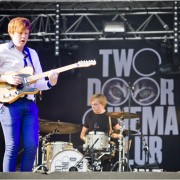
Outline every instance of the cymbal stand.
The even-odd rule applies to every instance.
[[[112,172],[118,163],[119,165],[118,171],[120,171],[118,172],[124,171],[125,155],[124,148],[125,138],[123,137],[123,133],[125,126],[122,126],[122,130],[121,128],[120,132],[119,136],[120,134],[118,141],[119,146],[118,148],[118,152],[119,158],[117,162],[115,163],[111,169]]]
[[[138,166],[140,169],[140,167],[144,167],[145,172],[147,169],[147,167],[152,167],[150,168],[154,167],[159,168],[159,163],[156,156],[155,157],[155,163],[151,164],[148,164],[149,158],[151,158],[151,156],[148,145],[147,144],[144,136],[142,132],[142,129],[140,121],[137,121],[136,125],[136,129],[138,130],[140,137],[143,147],[142,149],[144,150],[145,154],[145,159],[144,166]]]
[[[47,165],[45,163],[45,149],[46,151],[45,145],[47,141],[50,137],[51,134],[53,134],[53,133],[49,133],[49,134],[45,136],[42,138],[41,137],[42,143],[42,150],[41,148],[42,152],[42,164],[36,167],[33,171],[33,172],[37,172],[40,167],[42,172],[43,171],[45,173],[49,172],[48,171]]]
[[[147,144],[144,136],[140,128],[139,131],[141,134],[140,133],[141,137],[140,136],[142,144],[143,145],[143,149],[145,153],[145,158],[144,167],[145,173],[147,169],[147,165],[148,163],[150,157],[151,159],[151,156],[148,145]]]
[[[39,163],[39,143],[38,145],[36,155],[34,163],[33,169],[37,167]],[[42,138],[39,134],[38,136],[39,142],[43,139]]]

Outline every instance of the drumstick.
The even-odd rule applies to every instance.
[[[109,134],[113,133],[112,132],[112,126],[111,121],[111,117],[109,115]]]

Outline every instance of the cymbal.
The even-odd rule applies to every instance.
[[[122,112],[110,112],[108,113],[107,114],[107,115],[113,118],[127,119],[130,118],[130,119],[134,118],[138,118],[141,116],[139,115],[134,113]]]
[[[125,136],[129,135],[128,134],[128,129],[124,129],[123,133],[121,133]],[[131,130],[129,132],[130,135],[137,134],[137,131]],[[120,134],[120,130],[113,130],[113,133]]]
[[[63,122],[55,122],[47,121],[40,119],[39,122],[40,128],[40,132],[48,133],[67,134],[76,133],[81,131],[82,127],[79,125],[71,123]]]

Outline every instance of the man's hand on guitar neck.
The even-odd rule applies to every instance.
[[[6,82],[13,85],[18,85],[22,83],[22,78],[18,76],[14,75],[1,75],[0,81],[2,82]]]

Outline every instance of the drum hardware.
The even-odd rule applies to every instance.
[[[33,172],[37,172],[40,168],[43,173],[47,173],[48,171],[48,169],[44,159],[45,155],[45,151],[46,151],[45,145],[47,141],[53,133],[50,133],[46,135],[43,137],[41,135],[39,141],[42,141],[42,149],[41,147],[42,155],[42,160],[43,164],[38,165],[38,164],[35,165],[33,169]],[[36,157],[37,155],[36,160],[38,156],[39,147],[38,149],[37,153]]]
[[[70,167],[69,170],[70,171],[78,171],[78,169],[80,166],[80,164],[83,160],[85,158],[86,154],[84,155],[83,156],[75,165],[75,166]]]
[[[33,169],[33,172],[41,172],[45,174],[47,174],[48,170],[46,164],[41,164],[43,165],[40,165]],[[41,169],[41,170],[38,169],[42,168]]]
[[[94,164],[95,160],[94,162],[94,148],[93,150],[94,145],[98,142],[99,138],[97,138],[93,144],[92,144],[90,148],[88,145],[87,151],[87,155],[89,153],[91,157],[91,170],[94,171],[96,166]]]
[[[122,126],[122,127],[119,134],[120,134],[118,141],[119,144],[118,151],[119,158],[117,162],[112,166],[111,171],[113,171],[117,164],[119,164],[118,169],[119,172],[124,171],[125,161],[126,161],[124,149],[125,143],[125,138],[123,136],[124,126]]]
[[[50,173],[55,165],[52,165],[52,163],[56,160],[54,160],[57,155],[61,152],[66,151],[64,150],[69,150],[73,149],[73,147],[72,143],[64,142],[59,142],[61,141],[55,142],[50,142],[50,139],[51,135],[58,134],[67,134],[71,135],[73,133],[80,132],[81,128],[80,126],[75,124],[63,122],[51,122],[43,119],[39,119],[40,128],[40,132],[47,133],[49,133],[42,138],[42,149],[41,147],[42,155],[42,163],[38,167],[37,162],[33,169],[33,173],[34,172],[40,171],[38,170],[41,169],[41,172],[48,173]],[[78,153],[73,156],[78,156],[78,159],[82,155],[77,152]],[[69,161],[72,163],[73,163],[73,158],[74,157],[70,157],[72,160]],[[66,166],[66,162],[63,162],[63,166],[67,167]],[[73,151],[73,155],[74,153],[76,151]],[[69,153],[68,156],[70,156]]]
[[[54,134],[52,133],[50,134],[49,134],[42,138],[43,139],[42,144],[42,149],[41,147],[42,153],[42,164],[38,166],[35,168],[34,168],[33,172],[37,172],[40,168],[41,170],[41,172],[46,173],[46,174],[51,172],[50,170],[52,162],[54,158],[59,152],[63,152],[65,150],[69,150],[73,149],[73,144],[68,142],[58,141],[52,142],[48,142],[47,139],[49,138],[51,134]]]
[[[105,155],[109,155],[109,152],[100,152],[99,155],[97,152],[98,157],[97,155],[96,159],[99,160]]]
[[[38,168],[39,162],[39,152],[40,148],[39,150],[39,144],[36,152],[36,155],[33,168],[34,170],[37,166]],[[42,136],[38,135],[38,139],[40,139],[37,141],[41,142],[42,140]]]
[[[111,169],[112,172],[118,163],[119,164],[118,168],[119,167],[118,171],[125,171],[125,167],[127,166],[127,158],[125,156],[126,146],[125,137],[127,136],[128,132],[130,133],[129,134],[134,135],[132,134],[137,134],[137,131],[131,130],[130,131],[130,132],[126,129],[125,130],[125,125],[124,127],[123,125],[121,130],[113,130],[112,133],[115,133],[120,135],[118,141],[119,147],[115,150],[119,150],[118,151],[119,160],[115,163]]]
[[[128,106],[128,112],[111,112],[106,114],[109,116],[115,118],[120,118],[121,120],[121,121],[125,119],[128,119],[128,129],[127,133],[128,131],[127,138],[129,140],[127,140],[129,143],[130,129],[130,119],[136,118],[140,118],[140,115],[133,113],[131,113],[131,102],[132,96],[134,92],[134,85],[129,82],[128,87],[127,87],[129,91]],[[128,144],[127,153],[127,171],[129,171],[130,170],[131,172],[131,168],[129,166],[129,146]],[[120,168],[119,169],[120,171]]]
[[[90,160],[91,158],[90,169],[92,171],[102,171],[103,167],[101,165],[101,158],[105,155],[110,153],[108,152],[97,151],[97,150],[93,148],[95,145],[100,139],[98,137],[95,142],[91,145],[91,148],[89,145],[87,146],[85,156],[88,154],[90,155]]]
[[[128,113],[129,113],[127,118],[128,120],[128,131],[127,140],[128,144],[127,148],[128,146],[127,151],[127,171],[132,171],[130,166],[129,165],[129,153],[130,149],[129,148],[129,144],[130,130],[131,129],[130,126],[131,112],[130,114],[131,110],[131,104],[132,96],[134,93],[134,85],[129,82],[129,86],[128,87],[129,91],[128,106]],[[139,116],[137,117],[135,118],[137,118],[141,117]]]
[[[36,162],[36,163],[33,169],[33,172],[37,172],[40,168],[42,172],[47,173],[49,169],[48,170],[47,163],[45,160],[46,153],[47,147],[46,145],[49,140],[52,134],[53,136],[54,132],[51,133],[50,133],[44,136],[45,137],[40,136],[39,142],[42,141],[42,146],[41,150],[42,154],[42,158],[41,160],[43,164],[37,165],[40,164]],[[38,155],[39,150],[39,146],[38,148],[35,161],[36,161],[37,157],[38,159],[39,153]]]
[[[72,166],[69,170],[70,171],[78,171],[78,166],[79,168],[80,164],[87,155],[88,154],[92,155],[93,150],[92,150],[94,145],[96,144],[99,139],[100,138],[97,138],[93,145],[89,148],[89,146],[88,146],[86,151],[82,158],[74,165],[76,166]],[[94,164],[94,158],[95,157],[91,156],[91,167],[95,166],[94,165],[93,162]],[[91,169],[93,169],[92,167]]]
[[[155,163],[151,164],[149,164],[149,158],[151,158],[151,156],[148,145],[147,146],[146,140],[143,134],[141,129],[141,125],[140,121],[137,121],[136,126],[137,129],[139,133],[143,147],[142,150],[143,150],[145,154],[145,158],[144,167],[143,165],[145,173],[148,167],[158,167],[159,169],[159,163],[157,159],[157,156],[155,156]]]
[[[131,135],[137,134],[138,132],[134,130],[130,130],[130,131],[129,133],[128,129],[124,129],[122,133],[122,134],[124,137],[128,135],[128,133]],[[120,130],[113,130],[113,133],[120,134]]]
[[[85,143],[83,146],[89,155],[90,155],[91,161],[90,165],[91,165],[90,169],[93,171],[102,171],[103,167],[101,164],[101,161],[108,159],[110,159],[115,155],[116,147],[115,143],[110,141],[110,138],[107,133],[102,132],[98,131],[94,132],[95,131],[92,131],[87,134],[89,135],[86,135]]]
[[[93,170],[96,171],[102,171],[101,161],[97,159],[94,159],[93,166]]]

